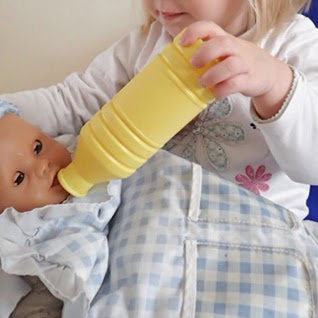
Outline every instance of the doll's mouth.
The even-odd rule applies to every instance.
[[[55,173],[54,176],[51,187],[52,188],[58,185],[60,185],[59,181],[57,177],[57,173]]]

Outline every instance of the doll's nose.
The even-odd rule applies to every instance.
[[[35,174],[39,177],[42,177],[47,175],[50,169],[50,164],[49,160],[45,159],[46,158],[43,158],[36,160],[35,170]]]

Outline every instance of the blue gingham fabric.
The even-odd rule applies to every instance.
[[[89,314],[90,318],[137,317],[153,318],[200,317],[229,318],[233,317],[258,318],[299,318],[318,317],[317,302],[318,247],[315,232],[318,227],[313,223],[311,229],[288,211],[240,187],[222,179],[196,165],[164,152],[160,152],[152,158],[131,177],[123,181],[122,194],[122,202],[112,222],[109,236],[110,258],[109,270],[102,287],[94,299]]]
[[[70,263],[73,256],[84,264],[85,257],[96,259],[107,255],[107,265],[98,267],[92,279],[87,268],[76,261],[76,266],[62,276],[63,283],[57,287],[74,292],[77,282],[74,277],[81,274],[83,288],[91,307],[80,309],[75,316],[63,310],[63,317],[116,318],[178,318],[232,317],[259,318],[318,318],[317,304],[318,242],[318,227],[316,223],[308,223],[296,218],[293,214],[261,197],[220,178],[197,165],[163,151],[159,152],[129,178],[122,180],[120,205],[117,198],[115,206],[116,212],[112,218],[108,217],[102,222],[94,221],[90,234],[104,233],[108,235],[108,244],[93,240],[88,244],[85,229],[93,223],[83,218],[73,222],[62,221],[61,243],[67,251],[65,258]],[[47,242],[44,252],[54,251],[47,268],[52,277],[59,262],[65,262],[62,255],[55,261],[58,247]],[[7,259],[2,259],[2,265],[5,269],[6,262],[18,249],[12,249],[9,240],[5,249],[10,252]],[[41,230],[50,218],[43,212],[40,218]],[[96,281],[100,287],[95,296],[97,288],[90,292],[89,281]],[[24,225],[16,235],[28,233],[28,221]],[[9,214],[11,220],[17,220],[21,215]],[[36,266],[41,266],[41,256],[36,256]],[[40,239],[31,246],[41,244]],[[63,212],[57,216],[63,219]],[[59,228],[58,223],[51,228]],[[78,266],[79,274],[75,273]],[[98,249],[97,255],[94,248]]]

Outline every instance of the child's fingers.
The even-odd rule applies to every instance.
[[[236,76],[230,78],[214,86],[213,89],[214,94],[217,99],[221,99],[226,97],[230,95],[241,91],[241,89],[246,81],[246,75],[247,74],[243,73]]]
[[[216,64],[201,75],[199,79],[200,84],[205,87],[209,87],[217,85],[229,79],[242,74],[246,73],[247,71],[242,62],[241,59],[235,56],[231,56],[227,58]]]
[[[204,42],[194,53],[191,58],[191,63],[196,67],[202,67],[212,61],[216,59],[223,59],[229,56],[233,55],[237,55],[237,46],[233,37],[229,36],[218,36],[214,37],[208,41]]]
[[[196,41],[198,39],[208,40],[215,36],[220,36],[227,35],[227,33],[220,27],[216,24],[212,22],[206,21],[200,21],[192,24],[188,27],[185,30],[179,40],[180,44],[185,46],[190,45]]]

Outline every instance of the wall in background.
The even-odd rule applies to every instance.
[[[56,0],[52,1],[46,0],[0,0],[0,93],[9,92],[47,86],[62,80],[68,74],[74,71],[83,70],[91,60],[95,56],[106,48],[112,43],[140,23],[142,17],[139,0]]]

